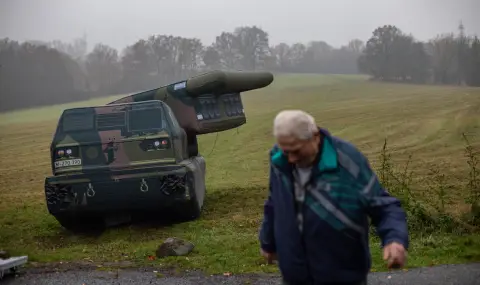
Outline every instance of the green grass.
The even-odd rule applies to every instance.
[[[61,114],[63,110],[70,108],[89,106],[102,105],[128,95],[129,94],[121,94],[119,95],[114,95],[97,98],[86,101],[75,102],[51,106],[47,106],[17,110],[13,111],[0,113],[0,125],[7,125],[19,123],[25,123],[49,120],[56,120]],[[320,76],[313,74],[281,74],[276,76],[276,81],[268,88],[280,90],[287,87],[300,87],[305,85],[312,86],[330,84],[347,81],[365,79],[365,76],[357,75],[328,75],[320,77]]]
[[[61,114],[65,109],[72,108],[88,106],[102,105],[115,100],[122,97],[127,95],[116,95],[112,96],[108,96],[94,99],[86,101],[75,102],[50,106],[39,107],[12,111],[8,112],[0,113],[0,125],[8,125],[22,123],[27,123],[50,120],[57,120]]]
[[[128,260],[136,263],[202,269],[213,273],[268,272],[277,271],[276,266],[266,266],[259,255],[258,234],[268,178],[268,151],[274,142],[271,133],[272,120],[277,112],[286,108],[301,108],[313,114],[319,125],[328,128],[332,133],[352,142],[369,157],[374,168],[381,169],[380,153],[386,137],[392,162],[400,171],[411,154],[410,168],[414,171],[413,181],[408,187],[422,207],[433,209],[439,202],[438,187],[439,175],[431,171],[437,169],[447,178],[441,181],[447,192],[443,197],[446,205],[444,214],[458,219],[470,209],[465,200],[468,196],[469,171],[462,134],[466,132],[473,147],[479,148],[480,108],[480,88],[425,86],[375,83],[358,76],[277,75],[271,86],[243,94],[247,123],[238,129],[199,137],[200,151],[207,160],[207,199],[202,217],[197,221],[165,227],[149,227],[134,225],[108,230],[99,237],[86,237],[73,235],[64,231],[46,209],[43,192],[43,178],[49,174],[48,149],[57,118],[63,108],[109,102],[113,98],[104,98],[92,101],[10,113],[0,115],[0,121],[9,123],[0,126],[0,247],[16,254],[28,254],[31,261],[43,262],[56,261],[91,261],[97,263]],[[412,245],[409,255],[409,267],[426,266],[435,264],[480,261],[480,240],[477,232],[456,233],[439,228],[433,232],[412,231]],[[147,260],[164,238],[174,236],[192,241],[197,246],[189,256],[151,261]],[[373,271],[385,270],[377,237],[372,236]]]

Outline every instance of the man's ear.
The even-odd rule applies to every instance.
[[[321,134],[320,133],[319,131],[315,131],[313,134],[313,138],[315,142],[319,143]]]

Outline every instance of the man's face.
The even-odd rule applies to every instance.
[[[305,140],[301,140],[297,138],[291,136],[287,136],[279,137],[277,141],[279,147],[283,152],[287,156],[290,163],[295,164],[299,167],[306,167],[311,166],[318,152],[318,146],[320,139],[319,133],[316,133],[311,139]]]

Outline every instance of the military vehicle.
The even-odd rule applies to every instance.
[[[82,230],[98,225],[104,227],[130,221],[133,213],[162,211],[166,209],[173,210],[177,218],[189,220],[199,218],[206,193],[205,184],[206,162],[199,153],[197,135],[223,131],[238,127],[247,123],[240,93],[269,86],[274,76],[267,72],[228,72],[214,71],[151,90],[127,96],[106,105],[67,109],[61,115],[50,147],[52,175],[45,178],[45,193],[48,211],[64,227],[73,231]]]

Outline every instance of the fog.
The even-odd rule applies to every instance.
[[[171,34],[183,37],[197,37],[207,46],[223,31],[230,31],[239,26],[257,25],[269,33],[270,44],[283,42],[290,44],[315,40],[321,40],[337,47],[355,38],[366,40],[376,27],[386,24],[395,25],[406,33],[412,33],[418,40],[427,40],[441,33],[456,31],[459,22],[463,21],[468,33],[480,34],[480,0],[343,0],[299,0],[295,1],[279,0],[244,0],[240,1],[212,0],[179,0],[175,1],[143,0],[130,1],[120,0],[88,0],[76,1],[54,0],[0,0],[0,38],[8,38],[21,41],[30,40],[50,41],[55,40],[70,41],[85,34],[91,49],[95,43],[101,42],[121,50],[127,45],[153,34]]]
[[[473,11],[480,11],[480,0],[338,0],[334,1],[310,0],[245,0],[241,1],[213,0],[156,1],[152,0],[123,1],[103,0],[66,1],[62,0],[0,0],[0,111],[4,111],[83,100],[114,94],[124,94],[155,88],[212,70],[269,71],[275,73],[364,74],[375,80],[430,84],[444,84],[480,86],[480,40],[474,36],[480,34],[480,19]]]

